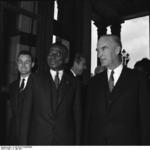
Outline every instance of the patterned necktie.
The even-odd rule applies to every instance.
[[[109,84],[109,90],[111,93],[114,87],[114,76],[113,78],[114,71],[112,69],[111,74],[108,82]]]
[[[24,88],[25,83],[25,79],[22,79],[22,81],[20,86],[20,90],[21,92]]]
[[[56,73],[54,83],[55,81],[56,90],[58,88],[60,80],[59,77],[59,72],[57,71]]]

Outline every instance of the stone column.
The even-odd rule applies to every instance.
[[[100,37],[101,36],[105,34],[107,34],[107,25],[106,27],[105,23],[103,23],[95,22],[94,24],[95,24],[97,28],[98,40]]]
[[[120,22],[116,22],[112,24],[110,28],[111,28],[111,33],[120,37],[121,39],[121,23]]]
[[[86,56],[87,66],[87,70],[85,72],[84,80],[85,84],[90,78],[90,74],[91,62],[91,7],[90,2],[91,1],[87,0],[85,2],[84,0],[83,9],[83,31],[82,46],[83,51],[82,49],[82,51],[85,56]]]
[[[48,0],[50,1],[39,1],[38,6],[38,16],[39,14],[38,23],[38,28],[37,45],[36,43],[37,48],[37,52],[38,66],[39,71],[42,71],[47,69],[47,56],[49,49],[51,42],[52,44],[53,27],[53,15],[54,5],[54,1],[52,0]]]

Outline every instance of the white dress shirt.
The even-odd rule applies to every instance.
[[[122,62],[119,66],[114,69],[113,68],[114,74],[113,73],[114,80],[114,86],[115,86],[121,74],[123,67]],[[107,73],[108,79],[109,81],[110,75],[112,70],[108,69],[107,68]]]
[[[25,86],[26,87],[29,76],[29,75],[25,77],[20,77],[20,81],[19,86],[20,87],[23,79],[25,79],[24,84],[23,90],[24,88],[25,90]]]
[[[51,69],[50,68],[50,73],[52,77],[53,80],[55,80],[55,77],[57,72]],[[63,74],[63,70],[59,70],[58,73],[58,74],[60,81],[61,81]]]

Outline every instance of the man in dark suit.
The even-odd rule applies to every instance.
[[[148,88],[147,81],[145,76],[139,72],[128,68],[122,65],[120,53],[122,46],[120,39],[115,35],[104,35],[99,38],[97,48],[98,56],[100,59],[102,66],[107,67],[107,70],[97,75],[90,80],[88,87],[88,100],[86,110],[85,144],[92,145],[145,145],[150,144],[150,98],[148,92]]]
[[[86,69],[86,58],[80,53],[76,53],[74,59],[73,64],[70,70],[70,71],[74,77],[77,77],[82,75],[84,70]]]
[[[75,78],[66,73],[64,69],[66,60],[68,56],[68,51],[67,47],[59,43],[55,43],[51,45],[47,58],[47,61],[49,68],[47,72],[39,73],[36,75],[33,81],[33,100],[32,119],[30,131],[30,137],[29,144],[34,145],[71,145],[80,144],[80,130],[81,126],[80,93],[80,88],[79,84]]]
[[[83,74],[87,67],[86,64],[86,60],[85,56],[81,53],[77,52],[74,57],[72,65],[69,71],[67,72],[74,77],[80,82],[81,88],[81,99],[82,115],[82,119],[85,120],[83,119],[85,110],[84,112],[85,105],[84,107],[85,104],[87,88],[87,83],[85,83],[85,81],[83,79]],[[81,139],[81,143],[83,143],[83,131],[81,131],[82,133]],[[83,127],[82,128],[83,130]]]
[[[34,65],[34,62],[31,53],[28,51],[20,51],[17,58],[17,66],[19,73],[18,79],[11,83],[9,87],[9,92],[11,111],[12,112],[9,128],[9,139],[8,144],[17,145],[27,145],[29,127],[30,115],[31,106],[32,100],[32,87],[31,83],[32,79],[31,70]]]

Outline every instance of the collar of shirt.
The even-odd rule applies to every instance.
[[[53,79],[54,81],[55,79],[55,77],[57,72],[51,69],[50,68],[50,73]],[[58,73],[59,73],[59,77],[60,81],[61,81],[63,74],[63,70],[59,70]]]
[[[121,74],[123,67],[122,62],[120,65],[113,70],[114,72],[114,76],[113,74],[114,80],[114,84],[115,86]],[[108,79],[109,81],[110,75],[112,70],[108,69],[107,68],[107,73]]]
[[[69,70],[72,72],[72,73],[75,78],[76,76],[76,75],[72,69]]]
[[[26,87],[29,76],[29,75],[25,77],[20,77],[20,81],[19,86],[21,86],[22,80],[25,79],[24,84],[24,88],[23,89]]]

